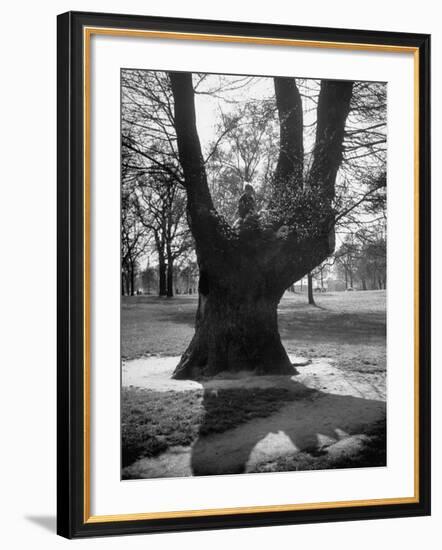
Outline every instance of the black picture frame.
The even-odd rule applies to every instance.
[[[57,296],[58,330],[57,334],[58,350],[57,452],[58,456],[57,513],[57,534],[68,538],[242,527],[250,527],[429,515],[430,511],[430,35],[417,34],[215,21],[95,13],[69,12],[58,16],[57,103],[58,211],[58,283]],[[418,262],[419,284],[418,291],[419,393],[418,421],[419,439],[418,497],[416,502],[295,510],[213,514],[205,516],[124,520],[88,521],[85,489],[85,402],[88,396],[84,381],[85,269],[84,213],[85,209],[84,178],[84,34],[84,27],[98,27],[223,35],[340,43],[349,47],[353,44],[381,45],[414,48],[418,59],[419,117],[418,135],[419,151],[418,190],[418,233],[419,251]]]

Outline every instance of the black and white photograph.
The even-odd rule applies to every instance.
[[[387,83],[381,82],[137,70],[121,69],[121,474],[122,480],[353,468],[386,467],[387,121]]]

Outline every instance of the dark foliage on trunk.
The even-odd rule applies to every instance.
[[[217,213],[209,191],[204,163],[197,131],[192,77],[191,73],[170,73],[174,104],[178,150],[185,181],[188,220],[193,237],[200,271],[198,308],[194,336],[173,375],[177,378],[189,378],[204,375],[212,376],[222,371],[250,370],[258,374],[287,374],[295,372],[280,339],[277,321],[277,306],[285,290],[321,263],[334,249],[334,217],[331,203],[334,195],[334,183],[342,158],[342,144],[352,91],[352,82],[324,82],[321,87],[317,118],[317,133],[313,164],[306,182],[303,173],[302,106],[295,80],[290,78],[275,78],[275,94],[280,122],[280,152],[274,177],[271,222],[266,224],[254,216],[245,219],[240,228],[235,230]]]

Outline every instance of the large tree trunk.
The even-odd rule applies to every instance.
[[[224,371],[237,372],[246,370],[258,374],[292,374],[296,373],[282,344],[278,330],[277,311],[279,296],[269,289],[264,276],[255,276],[251,279],[247,272],[231,274],[226,278],[222,276],[222,283],[216,277],[208,281],[207,276],[203,270],[199,287],[199,300],[193,339],[174,372],[174,378],[197,378],[201,376],[212,376]]]
[[[277,306],[285,290],[323,262],[334,249],[334,217],[332,206],[336,174],[342,159],[342,143],[353,83],[332,81],[321,87],[313,165],[307,183],[303,182],[302,104],[294,79],[275,78],[275,93],[280,121],[280,153],[275,174],[270,207],[275,211],[281,208],[286,210],[293,196],[291,189],[301,196],[307,188],[310,197],[317,197],[318,208],[303,220],[312,227],[296,226],[295,212],[290,212],[292,222],[283,213],[279,225],[275,224],[269,229],[256,223],[238,230],[231,228],[215,208],[210,193],[197,130],[192,77],[191,73],[169,73],[174,100],[175,124],[179,156],[184,176],[187,198],[187,212],[190,229],[194,238],[198,263],[200,269],[199,300],[194,337],[173,374],[174,378],[189,378],[216,374],[220,372],[248,370],[258,374],[292,374],[296,372],[283,348],[277,327]]]

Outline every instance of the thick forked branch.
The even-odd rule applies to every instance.
[[[169,77],[171,82],[175,108],[175,124],[180,162],[182,166],[191,210],[196,207],[212,209],[213,205],[208,186],[206,173],[198,134],[196,126],[196,118],[192,77],[191,73],[176,73],[170,72]]]
[[[294,78],[274,77],[275,94],[280,124],[280,150],[274,178],[276,185],[280,184],[286,185],[289,180],[292,185],[302,188],[303,182],[303,159],[304,155],[303,140],[303,117],[301,97]]]
[[[221,253],[229,246],[226,237],[229,231],[228,225],[216,212],[211,196],[208,185],[206,172],[196,125],[196,119],[192,73],[181,73],[169,72],[174,102],[174,117],[180,163],[183,170],[185,187],[187,195],[187,203],[188,219],[195,242],[198,255],[201,261],[203,255],[206,260],[214,256],[210,253],[215,246]]]
[[[317,112],[317,127],[313,161],[308,178],[308,185],[322,191],[326,199],[331,202],[334,197],[336,176],[342,161],[344,132],[345,124],[350,108],[350,103],[352,95],[353,81],[337,81],[323,80],[321,84]]]
[[[300,239],[295,228],[286,240],[282,249],[284,259],[279,260],[281,267],[278,271],[278,277],[282,281],[285,288],[312,270],[323,261],[333,252],[335,244],[334,225],[334,217],[332,209],[332,203],[335,196],[335,183],[338,170],[342,162],[343,153],[344,130],[349,111],[352,94],[353,83],[348,81],[322,81],[318,102],[316,138],[313,155],[313,162],[307,178],[306,187],[318,191],[314,195],[317,202],[315,209],[314,232],[309,236],[305,236]]]

